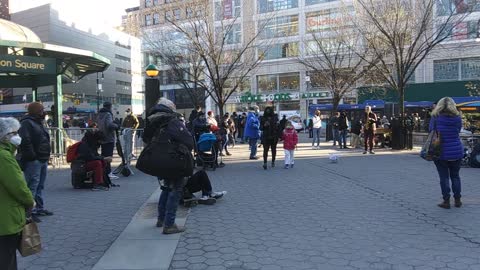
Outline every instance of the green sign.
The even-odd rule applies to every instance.
[[[330,93],[331,92],[325,91],[321,92],[305,93],[303,93],[301,97],[302,99],[313,98],[329,98],[331,96]]]
[[[282,93],[253,95],[249,93],[245,95],[240,97],[240,102],[244,103],[257,102],[264,102],[271,101],[269,102],[276,101],[286,101],[298,99],[298,94],[294,93]]]
[[[10,72],[15,73],[30,74],[56,74],[56,60],[51,58],[33,57],[27,56],[5,55],[0,55],[0,73]]]

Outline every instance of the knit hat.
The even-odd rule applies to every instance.
[[[33,115],[40,115],[44,109],[44,107],[42,103],[38,102],[33,102],[29,104],[28,107],[27,112],[28,110],[28,114]]]
[[[18,131],[20,127],[20,123],[15,118],[9,117],[7,118],[0,118],[0,141],[2,141],[4,140],[6,135],[12,132]]]
[[[176,105],[170,100],[166,98],[163,97],[159,99],[158,104],[161,105],[167,106],[169,108],[174,111],[176,110]]]

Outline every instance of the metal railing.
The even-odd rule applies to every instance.
[[[91,128],[48,128],[51,144],[51,149],[50,162],[53,167],[59,167],[68,163],[66,161],[66,156],[67,148],[76,142],[81,141],[83,137],[88,130],[94,130]],[[143,129],[133,129],[133,143],[132,154],[137,157],[139,156],[144,147],[142,137],[143,133]],[[114,152],[114,158],[119,157],[117,149]],[[123,145],[122,135],[120,135],[122,144]]]

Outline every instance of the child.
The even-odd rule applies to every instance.
[[[282,139],[284,144],[285,162],[285,169],[292,168],[293,168],[294,164],[294,150],[298,142],[298,137],[297,133],[292,124],[290,121],[287,121],[285,129],[283,132]]]

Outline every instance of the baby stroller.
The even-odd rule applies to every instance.
[[[195,162],[196,166],[202,166],[205,170],[208,166],[214,170],[216,170],[218,163],[217,159],[218,155],[218,150],[216,149],[216,145],[217,139],[215,135],[211,133],[204,133],[199,136],[198,140],[195,144]]]

